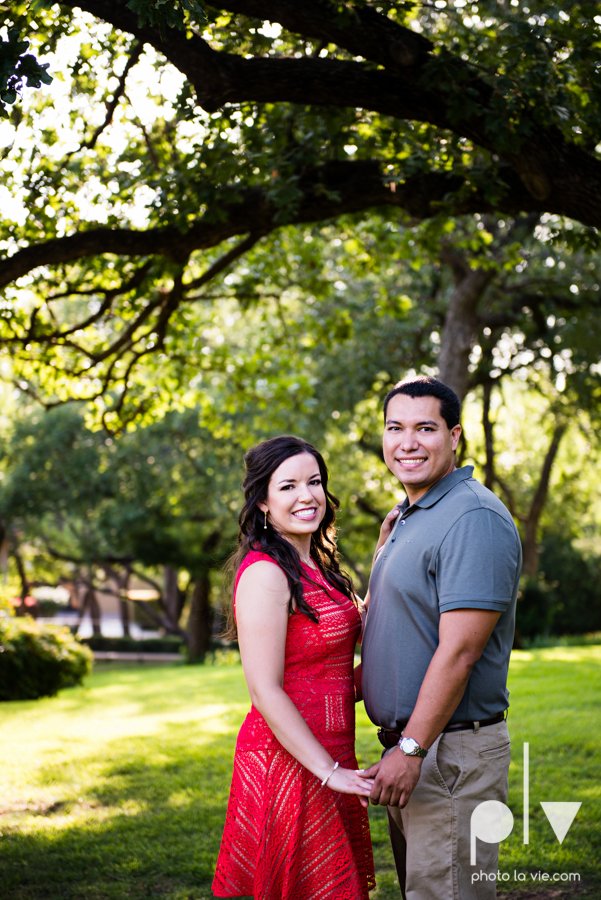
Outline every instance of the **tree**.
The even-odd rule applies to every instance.
[[[210,647],[213,621],[210,574],[221,566],[234,545],[236,520],[230,506],[238,492],[240,452],[235,443],[217,442],[199,426],[193,411],[180,415],[175,414],[114,441],[106,432],[86,430],[80,413],[69,407],[17,422],[11,441],[0,497],[3,512],[12,532],[11,553],[18,556],[20,545],[27,553],[38,579],[56,581],[59,577],[84,585],[86,602],[93,605],[95,590],[117,592],[125,602],[128,584],[134,574],[158,590],[160,613],[142,601],[138,601],[155,623],[187,640],[192,660],[203,656]],[[182,602],[174,606],[158,578],[162,566],[184,579]],[[188,631],[184,630],[180,621],[186,598],[191,606]]]
[[[318,222],[377,209],[383,218],[403,222],[470,214],[497,214],[532,224],[542,215],[558,217],[550,225],[561,233],[563,216],[573,218],[572,236],[596,246],[601,166],[595,149],[601,96],[595,49],[599,41],[596,3],[579,2],[567,13],[553,1],[518,7],[494,1],[431,7],[388,2],[377,8],[363,2],[340,5],[318,0],[299,4],[281,0],[234,0],[206,9],[207,23],[200,29],[184,19],[184,5],[174,4],[171,22],[155,20],[161,5],[148,0],[80,0],[36,14],[38,54],[65,47],[65,38],[82,40],[80,55],[65,67],[75,97],[68,118],[79,139],[61,149],[60,135],[50,127],[23,175],[14,170],[7,187],[23,195],[24,223],[6,222],[7,257],[0,264],[0,280],[8,292],[2,339],[12,356],[15,376],[23,388],[53,403],[72,395],[95,399],[122,417],[151,408],[153,400],[135,369],[155,355],[172,366],[193,309],[244,253],[261,252],[277,268],[272,235],[285,224]],[[469,280],[481,292],[489,275],[477,270],[457,286],[441,348],[441,375],[462,388],[474,331],[473,308],[464,309]],[[160,103],[159,114],[144,122],[129,98],[136,67],[149,63],[164,74],[166,61],[180,72],[180,92],[167,102],[163,86],[147,92]],[[26,32],[31,18],[24,3],[14,3],[3,18],[14,28]],[[49,95],[32,106],[31,122],[43,114]],[[83,100],[93,103],[88,127],[79,113]],[[81,183],[91,184],[87,208],[81,198]],[[14,286],[30,291],[24,302]],[[135,217],[144,195],[145,215]],[[202,13],[191,3],[196,25]]]

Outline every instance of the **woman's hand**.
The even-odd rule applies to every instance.
[[[363,777],[358,773],[363,770],[355,770],[339,767],[332,773],[327,782],[327,786],[333,790],[341,793],[357,795],[362,805],[367,808],[369,804],[369,798],[375,778]]]
[[[394,524],[399,515],[400,511],[399,506],[395,505],[391,511],[387,515],[383,521],[380,531],[380,534],[378,542],[376,546],[375,553],[377,556],[378,551],[383,547],[391,532]]]

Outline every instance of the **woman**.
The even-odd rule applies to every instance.
[[[283,436],[260,443],[246,454],[245,502],[240,518],[239,549],[234,559],[236,577],[230,622],[239,641],[243,669],[253,704],[238,737],[226,823],[212,889],[217,897],[252,896],[258,900],[365,900],[375,883],[366,805],[373,781],[358,774],[354,748],[353,652],[361,631],[361,621],[349,578],[340,571],[336,558],[334,524],[337,501],[327,490],[328,473],[323,459],[313,446],[298,438]]]

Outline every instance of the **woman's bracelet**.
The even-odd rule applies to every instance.
[[[321,782],[321,786],[325,786],[330,778],[339,766],[339,762],[335,762],[333,769],[331,771],[323,781]]]

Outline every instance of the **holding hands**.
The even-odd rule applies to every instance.
[[[395,746],[386,753],[382,759],[368,769],[364,770],[361,776],[372,785],[370,796],[372,804],[405,807],[420,777],[422,762],[420,757],[408,756]]]
[[[369,804],[369,799],[374,783],[374,778],[369,776],[362,770],[354,770],[338,767],[332,772],[327,781],[327,786],[333,790],[341,793],[358,795],[362,806],[367,808]]]

